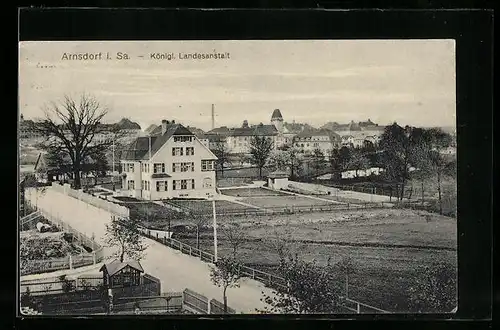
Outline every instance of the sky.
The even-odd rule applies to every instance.
[[[211,105],[215,104],[215,126],[239,127],[246,118],[250,124],[269,123],[274,109],[280,109],[285,121],[309,123],[317,128],[330,120],[343,123],[368,120],[384,125],[396,122],[401,125],[455,127],[455,40],[288,40],[256,41],[70,41],[20,42],[19,47],[19,111],[27,118],[43,118],[42,108],[52,102],[60,102],[65,94],[77,99],[84,93],[94,95],[109,111],[105,121],[115,122],[125,117],[137,122],[144,128],[165,119],[207,130],[211,129]],[[196,53],[230,53],[225,59],[181,59],[185,54]],[[63,54],[100,53],[101,60],[63,60]],[[149,55],[157,52],[174,54],[175,60],[154,60]],[[130,59],[116,59],[116,52],[126,53]],[[111,59],[105,59],[108,51]]]

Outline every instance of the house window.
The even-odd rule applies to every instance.
[[[187,180],[180,180],[181,182],[181,189],[183,190],[187,189]]]
[[[191,181],[191,189],[195,189],[195,181],[193,178]]]
[[[173,147],[172,150],[172,156],[183,156],[183,148],[181,147]]]
[[[194,155],[194,147],[186,147],[186,156],[190,156]]]
[[[212,188],[213,182],[212,184],[212,179],[210,178],[204,178],[203,181],[203,188]]]
[[[155,163],[154,166],[154,171],[152,172],[157,173],[165,173],[165,164],[163,163]]]
[[[173,163],[172,166],[172,172],[180,172],[181,170],[181,163]]]
[[[124,165],[124,170],[125,172],[129,172],[133,173],[134,171],[134,164],[132,163],[127,163],[125,164]]]
[[[201,164],[202,171],[213,171],[214,169],[214,162],[211,160],[203,160],[202,159]]]
[[[176,190],[185,189],[187,188],[182,188],[182,184],[181,181],[187,181],[185,180],[174,180],[173,183],[173,190]]]
[[[166,191],[167,190],[167,186],[166,181],[157,181],[156,184],[156,191],[158,192],[162,191]]]
[[[127,183],[127,189],[130,190],[134,190],[135,188],[134,180],[128,180]]]
[[[150,181],[145,180],[147,181],[145,181],[145,186],[147,191],[150,191]]]
[[[175,136],[174,138],[174,142],[191,142],[193,141],[193,137],[191,136]]]

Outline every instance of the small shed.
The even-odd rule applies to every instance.
[[[279,190],[288,186],[288,173],[287,173],[283,171],[276,171],[268,174],[268,186],[270,189]]]
[[[112,288],[124,287],[137,286],[141,284],[141,273],[145,273],[143,269],[139,262],[134,260],[125,262],[120,262],[117,258],[111,262],[103,265],[99,271],[103,272],[103,283],[105,287]]]

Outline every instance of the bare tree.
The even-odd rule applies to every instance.
[[[224,137],[216,137],[216,138],[213,142],[213,146],[211,150],[217,158],[216,163],[217,167],[221,172],[222,177],[224,177],[224,170],[229,163],[230,165],[229,148]]]
[[[228,288],[235,288],[239,287],[240,271],[240,264],[235,259],[230,257],[224,258],[219,258],[214,267],[212,267],[210,275],[211,281],[217,286],[223,288],[224,313],[227,313],[227,297],[226,293]]]
[[[135,260],[139,260],[143,258],[147,247],[143,243],[143,239],[138,229],[140,224],[138,219],[134,218],[125,218],[113,217],[112,222],[106,225],[105,239],[108,247],[114,247],[118,246],[119,249],[115,252],[115,256],[119,258],[122,263],[124,260],[125,256]]]
[[[95,97],[87,94],[83,94],[78,101],[69,96],[65,96],[63,101],[59,103],[53,102],[43,108],[45,115],[44,119],[36,123],[35,128],[36,132],[42,136],[46,137],[46,141],[42,144],[47,148],[51,148],[71,160],[72,173],[74,178],[74,187],[77,189],[81,188],[81,177],[82,165],[88,157],[92,157],[107,150],[118,137],[121,131],[117,125],[103,125],[101,122],[108,113],[108,109],[101,105]],[[101,139],[97,142],[96,135],[101,133],[111,135],[110,139]]]
[[[189,213],[189,217],[194,225],[196,229],[196,247],[199,251],[200,247],[200,229],[206,225],[208,224],[208,218],[206,215],[194,213],[194,212]]]
[[[259,168],[259,177],[262,178],[262,170],[265,165],[270,154],[273,149],[274,144],[271,138],[264,136],[258,136],[256,135],[251,137],[250,144],[251,162]]]
[[[223,236],[228,242],[232,249],[232,257],[236,259],[238,253],[238,249],[244,244],[245,234],[243,230],[239,224],[235,223],[233,224],[228,224],[221,227],[221,231]]]

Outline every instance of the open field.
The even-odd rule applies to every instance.
[[[350,276],[349,297],[389,311],[404,312],[409,310],[409,297],[408,288],[421,279],[418,267],[436,262],[456,265],[456,220],[431,214],[429,221],[420,213],[402,209],[380,209],[382,210],[329,212],[288,215],[270,215],[258,217],[220,217],[217,222],[221,227],[219,238],[219,255],[231,254],[231,249],[222,229],[223,224],[238,222],[245,237],[244,243],[238,250],[239,257],[245,264],[254,266],[261,270],[274,271],[278,261],[278,255],[271,242],[276,235],[287,240],[286,246],[300,257],[307,260],[313,259],[322,264],[326,264],[329,258],[334,263],[348,256],[354,262],[355,270]],[[201,235],[200,247],[208,252],[213,252],[213,240],[211,228],[207,228]],[[197,243],[193,234],[178,239],[193,246]]]

